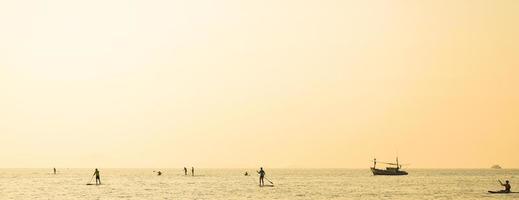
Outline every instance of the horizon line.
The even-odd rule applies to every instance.
[[[183,167],[135,167],[81,167],[0,167],[0,169],[54,169],[52,168],[61,169],[89,169],[93,168],[112,169],[183,169]],[[518,167],[505,168],[499,169],[493,169],[489,167],[485,168],[463,167],[458,167],[436,168],[421,167],[419,168],[404,168],[407,170],[427,170],[431,169],[432,170],[436,169],[441,170],[458,170],[456,169],[464,170],[462,169],[469,170],[479,170],[483,169],[496,170],[519,170]],[[314,167],[262,167],[269,169],[298,169],[302,170],[321,169],[327,169],[331,170],[335,169],[340,170],[363,170],[365,169],[369,171],[370,167],[361,168],[345,167],[324,167],[320,168]],[[196,168],[194,169],[254,169],[260,167],[200,167]],[[185,166],[189,168],[193,166]]]

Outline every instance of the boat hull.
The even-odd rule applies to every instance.
[[[371,168],[371,170],[374,176],[375,175],[392,176],[398,176],[407,175],[409,174],[405,171],[395,170],[385,170],[381,169]]]

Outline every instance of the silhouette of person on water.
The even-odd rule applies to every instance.
[[[259,186],[264,186],[264,180],[265,172],[262,167],[260,167],[260,171],[257,171],[257,173],[258,173],[260,177],[259,178]]]
[[[161,176],[162,174],[161,170],[160,172],[159,170],[157,173],[158,176]]]
[[[54,174],[58,173],[57,172],[56,168],[53,168],[53,169]]]
[[[92,175],[95,175],[96,181],[96,185],[100,185],[101,183],[99,170],[96,168],[94,174]]]
[[[506,180],[504,184],[499,180],[498,180],[501,185],[505,187],[505,189],[501,191],[506,192],[511,192],[511,186],[509,182],[509,180]]]
[[[248,172],[245,172],[244,174],[245,176],[249,176]]]
[[[188,175],[188,171],[186,167],[184,167],[185,176],[186,175]]]
[[[193,166],[191,170],[192,176],[194,176],[194,168]]]

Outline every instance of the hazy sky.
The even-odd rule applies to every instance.
[[[233,0],[139,1],[91,0],[87,1],[53,0],[35,1],[0,1],[0,167],[259,167],[371,167],[370,159],[393,160],[397,154],[413,168],[484,167],[499,163],[504,167],[519,167],[519,59],[519,0],[407,0],[367,1],[327,0]]]

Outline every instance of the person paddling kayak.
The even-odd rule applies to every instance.
[[[265,172],[262,167],[260,167],[260,171],[257,171],[257,173],[258,173],[260,177],[259,178],[259,186],[264,186],[264,182]]]
[[[500,191],[507,193],[511,192],[511,186],[509,182],[509,180],[506,180],[504,184],[499,180],[498,180],[501,185],[505,187],[505,189]]]
[[[505,187],[505,189],[503,190],[493,191],[489,191],[487,192],[495,194],[510,193],[519,193],[519,192],[512,192],[511,190],[511,186],[509,180],[506,180],[505,183],[501,182],[501,180],[498,180],[498,181],[500,185]]]

